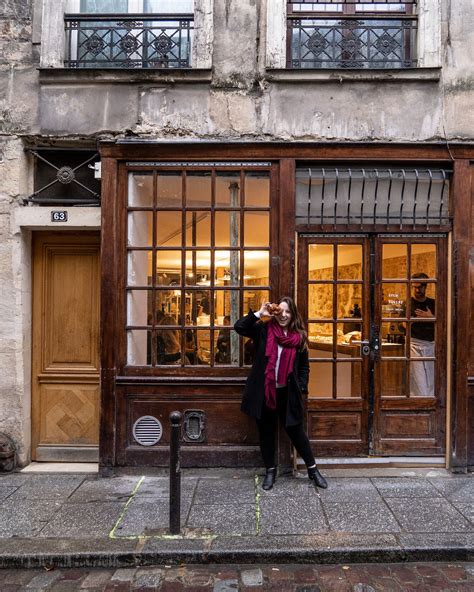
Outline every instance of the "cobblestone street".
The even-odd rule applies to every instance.
[[[474,563],[393,563],[387,564],[316,565],[265,565],[257,566],[221,565],[199,566],[167,566],[117,569],[78,569],[6,570],[0,571],[0,590],[4,592],[44,590],[54,592],[63,592],[80,590],[101,591],[158,590],[164,592],[179,591],[196,592],[200,591],[229,592],[248,590],[273,590],[281,592],[361,592],[384,591],[422,592],[441,591],[459,592],[474,590]]]

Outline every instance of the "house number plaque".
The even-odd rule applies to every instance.
[[[51,210],[51,221],[54,222],[67,222],[68,218],[68,212],[66,211],[57,211],[53,210],[52,212]]]

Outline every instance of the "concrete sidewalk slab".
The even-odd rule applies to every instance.
[[[471,476],[456,476],[444,471],[410,470],[378,469],[364,471],[324,470],[330,486],[327,490],[315,489],[305,476],[280,475],[274,488],[267,493],[261,489],[261,470],[208,469],[183,471],[181,511],[182,533],[178,535],[169,535],[169,486],[167,474],[161,470],[152,475],[126,475],[105,479],[90,475],[67,475],[15,474],[0,476],[0,567],[76,566],[113,567],[176,563],[278,563],[387,561],[472,560],[474,556],[474,530],[472,504],[474,480]]]

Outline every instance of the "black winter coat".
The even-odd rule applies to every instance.
[[[246,383],[241,406],[241,410],[248,415],[256,419],[260,419],[264,403],[265,393],[265,369],[269,358],[265,355],[268,327],[267,323],[261,323],[252,311],[246,316],[240,319],[235,323],[234,328],[238,334],[253,339],[255,346],[254,361]],[[307,394],[309,373],[308,350],[297,350],[293,370],[288,377],[288,403],[286,417],[286,428],[303,423],[303,408],[302,395]]]

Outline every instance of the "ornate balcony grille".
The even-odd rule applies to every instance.
[[[192,14],[161,15],[127,14],[108,15],[92,14],[87,15],[67,14],[65,18],[67,56],[65,62],[66,67],[79,68],[191,68],[191,50],[194,18]]]
[[[383,69],[416,67],[416,50],[417,16],[413,13],[416,2],[391,2],[376,0],[361,3],[357,0],[345,0],[338,2],[322,0],[318,2],[288,2],[288,43],[287,68],[358,68]]]

